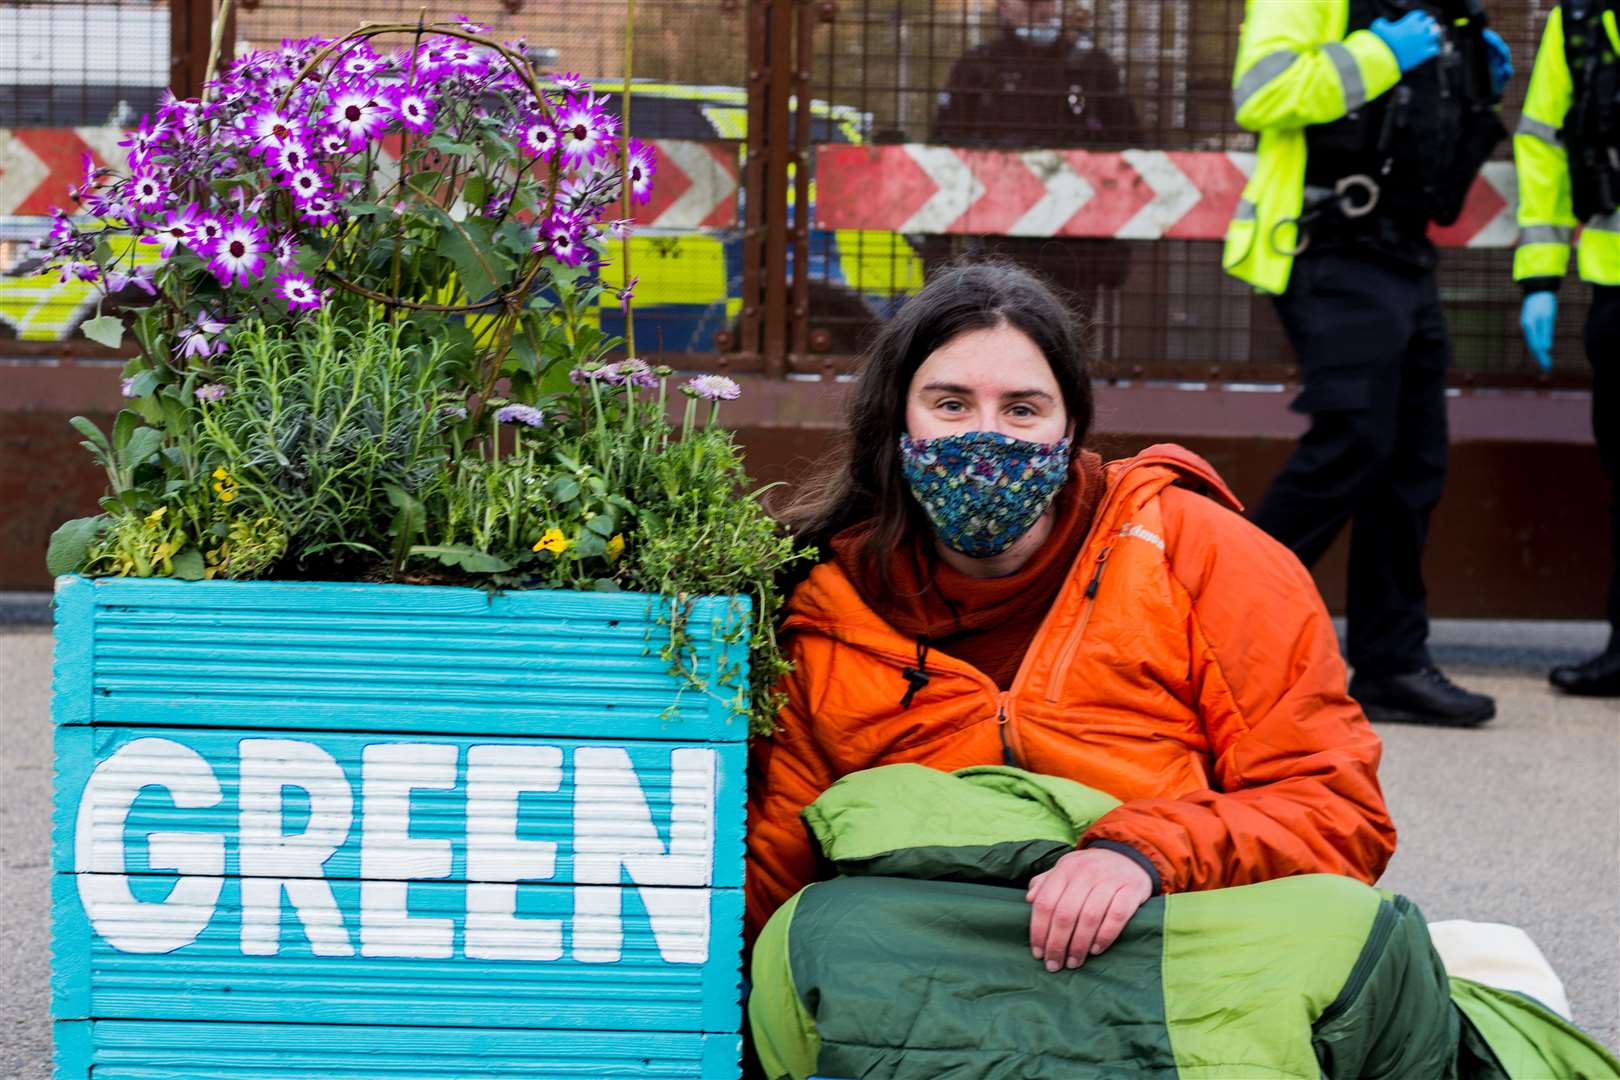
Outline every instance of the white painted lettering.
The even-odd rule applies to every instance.
[[[301,921],[314,954],[324,956],[352,956],[354,950],[333,893],[324,876],[324,864],[347,839],[352,823],[353,790],[336,759],[312,742],[269,738],[240,740],[239,836],[242,908],[241,949],[246,955],[276,955],[279,949],[282,889]],[[285,786],[296,786],[309,794],[310,816],[306,829],[295,835],[283,835],[283,796]]]
[[[411,916],[407,912],[408,879],[448,877],[453,862],[450,841],[408,837],[410,792],[414,789],[452,790],[456,785],[457,747],[452,744],[424,743],[379,743],[365,746],[362,759],[362,812],[360,937],[362,956],[448,959],[452,955],[453,919]]]
[[[559,747],[494,744],[468,747],[467,913],[465,927],[465,953],[469,958],[553,961],[562,957],[562,922],[556,919],[520,919],[516,917],[517,881],[550,878],[555,871],[556,842],[521,840],[516,837],[521,792],[557,792],[562,780],[562,752]]]

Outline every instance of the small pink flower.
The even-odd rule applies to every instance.
[[[301,273],[293,272],[282,275],[278,282],[275,293],[287,301],[289,311],[300,310],[308,311],[318,309],[322,306],[323,298],[320,292],[308,278]]]

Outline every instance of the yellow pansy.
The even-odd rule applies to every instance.
[[[616,534],[606,543],[605,548],[607,558],[611,561],[615,561],[623,552],[625,545],[625,541],[622,534]]]
[[[573,544],[560,529],[552,528],[547,530],[531,549],[536,552],[549,551],[555,555],[559,555],[568,549]]]

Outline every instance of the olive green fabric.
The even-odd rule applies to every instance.
[[[1166,1029],[1160,980],[1162,897],[1145,903],[1113,946],[1078,969],[1048,972],[1028,948],[1029,908],[1022,889],[966,883],[861,877],[815,884],[802,891],[789,935],[812,946],[791,949],[792,982],[813,1013],[820,1042],[817,1075],[875,1080],[936,1080],[940,1077],[1038,1080],[1106,1076],[1175,1077],[1177,1072]]]
[[[919,879],[1018,882],[1047,869],[1073,847],[1092,822],[1120,804],[1117,799],[1075,782],[1001,766],[969,767],[950,774],[916,764],[896,764],[855,773],[840,779],[802,813],[824,859],[844,874],[893,876]]]
[[[757,1056],[766,1076],[774,1080],[785,1077],[803,1077],[813,1073],[820,1050],[820,1040],[815,1021],[805,1008],[792,979],[789,936],[793,917],[802,896],[803,891],[789,900],[768,923],[755,943],[752,966],[752,986],[747,1005]]]
[[[1163,980],[1170,1039],[1183,1078],[1317,1077],[1319,1066],[1311,1044],[1311,1026],[1339,996],[1365,947],[1383,901],[1377,891],[1348,878],[1315,874],[1219,891],[1170,895],[1164,922]]]
[[[1516,1080],[1546,1077],[1578,1077],[1582,1080],[1613,1080],[1620,1077],[1620,1060],[1563,1018],[1528,997],[1461,979],[1450,979],[1450,997],[1489,1045],[1504,1075]]]

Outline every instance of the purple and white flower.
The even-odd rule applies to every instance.
[[[132,173],[129,182],[127,197],[132,204],[149,213],[158,211],[169,194],[161,176],[155,172],[141,169]]]
[[[300,215],[301,219],[312,224],[324,226],[333,224],[336,220],[336,206],[330,198],[324,195],[320,195],[306,201],[300,209]]]
[[[121,395],[126,399],[135,397],[134,387],[135,377],[126,377],[121,379],[120,384]]]
[[[265,161],[274,174],[281,176],[290,176],[311,165],[311,157],[306,143],[301,140],[291,140],[268,147],[264,155]]]
[[[293,194],[295,202],[300,207],[307,205],[311,200],[327,193],[327,178],[314,168],[304,168],[284,180],[285,185]]]
[[[566,105],[560,112],[557,124],[564,164],[576,168],[609,156],[613,149],[612,136],[616,129],[616,122],[606,114],[598,100],[587,96],[570,96]]]
[[[156,267],[152,263],[146,263],[134,267],[128,272],[113,270],[108,271],[106,277],[106,288],[109,295],[115,294],[132,285],[142,290],[149,296],[157,296],[153,280]]]
[[[188,242],[199,211],[193,202],[178,210],[169,211],[163,224],[155,229],[153,233],[142,237],[141,242],[147,244],[155,244],[160,246],[160,256],[165,259],[172,257],[179,245]]]
[[[269,246],[265,228],[254,219],[239,214],[234,216],[217,243],[209,267],[224,286],[234,282],[239,286],[247,286],[252,279],[263,276],[265,269],[264,255]]]
[[[313,283],[302,273],[292,272],[281,275],[276,288],[276,294],[287,301],[289,311],[299,310],[306,311],[319,309],[323,303],[323,296]]]
[[[629,315],[629,311],[634,295],[634,290],[639,281],[639,275],[634,275],[626,286],[616,291],[615,296],[620,302],[621,310],[625,315]]]
[[[225,225],[220,219],[212,215],[202,215],[192,220],[186,242],[197,254],[206,258],[212,256],[225,230]]]
[[[637,358],[631,358],[609,366],[618,383],[627,383],[638,389],[646,389],[655,388],[658,384],[658,378],[651,366],[644,361]]]
[[[540,428],[543,424],[543,414],[541,410],[531,406],[519,404],[510,404],[498,409],[495,415],[496,422],[504,424],[519,424],[533,428]]]
[[[143,114],[139,127],[127,133],[125,138],[119,141],[118,145],[128,149],[128,160],[131,165],[144,165],[158,146],[166,142],[173,133],[173,129],[161,113],[155,125],[150,124],[148,116]]]
[[[552,84],[567,93],[580,94],[587,93],[590,89],[590,85],[579,73],[563,73],[552,76]]]
[[[412,88],[399,88],[394,91],[392,97],[393,108],[404,128],[414,134],[425,135],[432,131],[433,119],[436,109],[435,102],[419,90]]]
[[[229,325],[207,312],[199,312],[193,323],[182,330],[179,336],[179,352],[181,356],[205,359],[226,351],[225,343],[215,338]]]
[[[682,388],[683,394],[711,401],[728,401],[735,400],[740,396],[741,390],[739,384],[727,377],[718,375],[699,375],[689,380]]]
[[[542,120],[535,120],[523,126],[520,142],[523,151],[538,160],[552,161],[556,153],[558,141],[555,130],[547,123]]]
[[[656,157],[651,147],[633,138],[629,142],[628,152],[625,164],[625,173],[632,197],[637,204],[645,204],[651,199],[652,179],[656,172]]]
[[[578,266],[584,259],[589,250],[580,236],[581,226],[577,219],[563,213],[557,213],[539,229],[539,237],[533,249],[537,251],[544,250],[559,262],[569,267]]]
[[[207,401],[212,402],[221,400],[229,393],[229,389],[225,384],[217,383],[209,383],[200,385],[194,389],[194,396],[200,401]]]
[[[332,131],[344,137],[348,149],[358,150],[382,133],[390,118],[390,110],[385,101],[386,96],[375,87],[366,83],[353,83],[339,88],[326,112],[325,121]]]
[[[275,263],[283,269],[291,269],[299,250],[294,234],[290,232],[284,232],[278,236],[274,242],[272,250]]]
[[[248,132],[254,154],[265,154],[271,147],[294,142],[303,143],[307,134],[303,122],[298,118],[284,114],[273,107],[266,106],[248,119]]]

